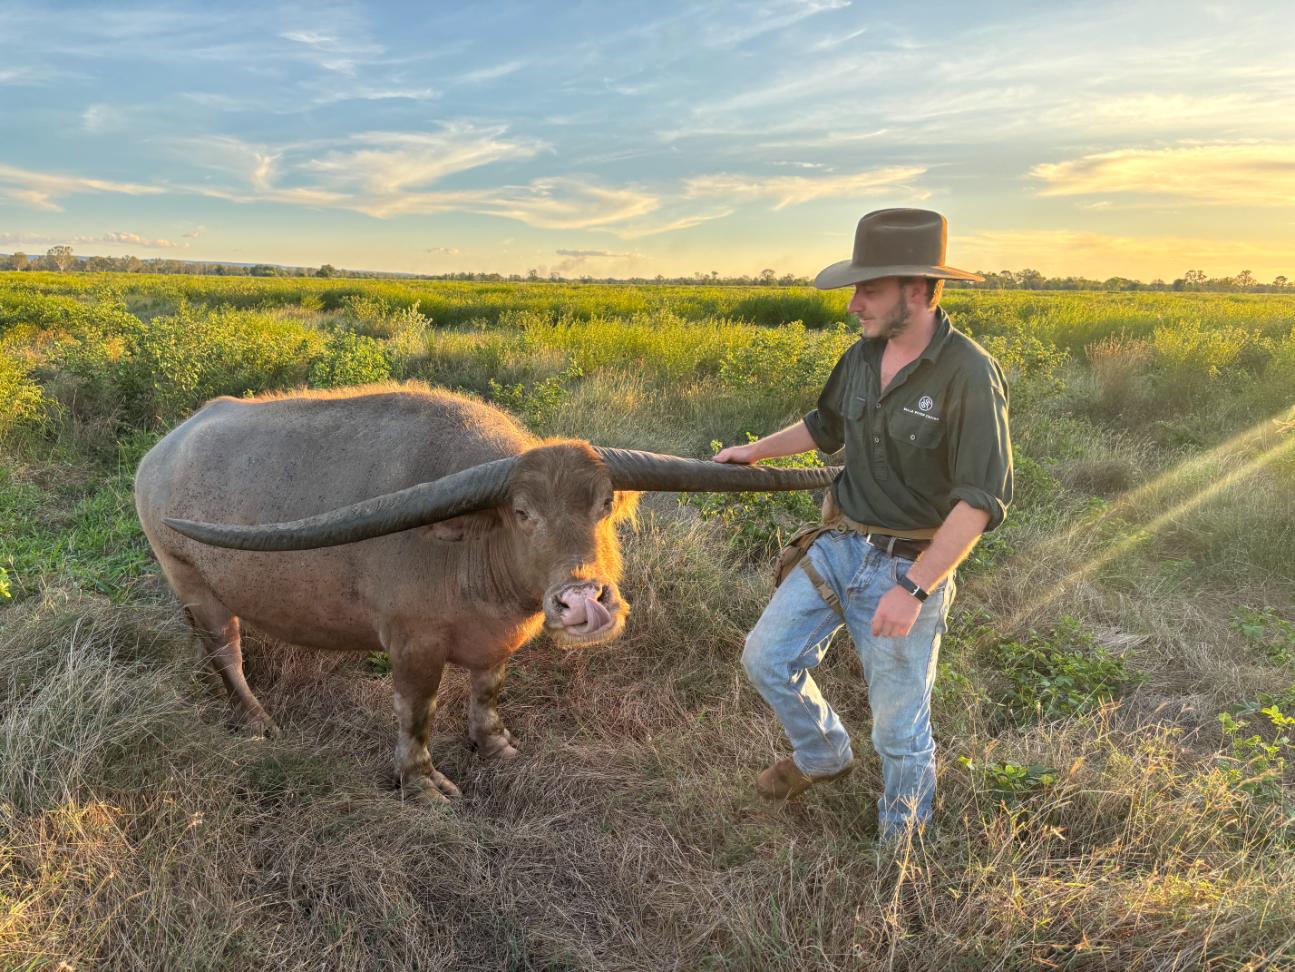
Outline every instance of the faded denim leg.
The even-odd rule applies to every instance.
[[[897,638],[872,636],[871,622],[881,597],[895,585],[897,577],[906,574],[913,562],[877,552],[851,582],[846,612],[849,628],[865,670],[873,721],[872,740],[881,762],[885,792],[878,802],[880,837],[887,839],[901,835],[905,829],[925,823],[931,815],[936,782],[934,747],[930,718],[930,699],[937,666],[939,646],[947,627],[947,615],[957,588],[952,576],[932,592],[907,636]]]
[[[842,625],[839,617],[824,601],[805,572],[798,566],[780,584],[755,627],[746,638],[742,661],[751,682],[774,711],[790,739],[795,763],[808,776],[828,775],[840,771],[854,760],[849,737],[836,712],[825,700],[809,671],[822,661],[834,632]],[[826,537],[820,537],[807,553],[820,573],[841,594],[828,558],[823,555],[824,545],[835,546]]]

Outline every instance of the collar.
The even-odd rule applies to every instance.
[[[938,357],[940,352],[948,340],[951,328],[951,323],[947,314],[941,306],[936,308],[936,326],[931,339],[918,360],[927,360],[934,363]]]

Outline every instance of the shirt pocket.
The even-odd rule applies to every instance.
[[[892,442],[901,455],[907,450],[935,450],[943,447],[945,440],[944,422],[907,415],[899,415],[892,419],[888,431]]]
[[[867,402],[864,396],[857,392],[851,394],[844,405],[842,415],[847,422],[858,423],[865,417],[867,410]]]

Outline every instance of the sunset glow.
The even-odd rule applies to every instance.
[[[1290,4],[1052,4],[1030,8],[939,4],[910,21],[893,5],[835,0],[766,0],[757,3],[653,5],[651,18],[635,7],[354,5],[0,7],[0,254],[70,243],[78,253],[336,266],[432,273],[463,271],[605,276],[788,273],[807,275],[848,254],[854,222],[866,211],[896,204],[940,209],[950,220],[949,263],[975,270],[1035,268],[1046,274],[1171,279],[1194,267],[1216,276],[1249,269],[1260,282],[1295,274],[1295,69],[1283,42],[1295,26]]]

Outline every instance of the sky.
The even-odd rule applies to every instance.
[[[948,264],[972,271],[1035,268],[1046,274],[1174,279],[1190,268],[1227,276],[1248,268],[1260,282],[1295,274],[1295,3],[1106,2],[885,4],[861,0],[762,0],[758,2],[380,3],[37,4],[0,2],[0,253],[70,243],[75,252],[435,273],[467,271],[605,276],[788,273],[807,276],[850,254],[856,220],[874,208],[913,206],[938,210],[949,219]]]

